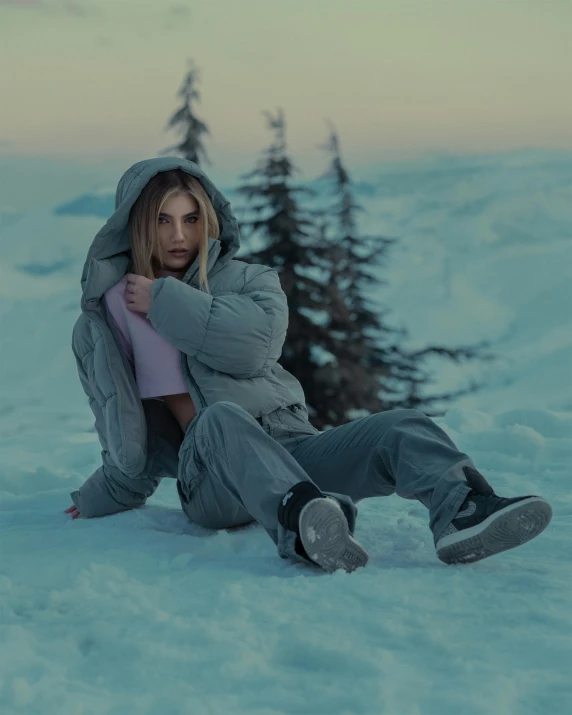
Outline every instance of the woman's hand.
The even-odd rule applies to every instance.
[[[70,513],[72,517],[72,519],[77,519],[80,515],[80,513],[78,509],[75,505],[73,505],[67,509],[64,513]]]
[[[127,283],[125,289],[125,297],[127,308],[133,311],[147,314],[151,308],[152,300],[152,287],[154,280],[132,273],[127,273]]]

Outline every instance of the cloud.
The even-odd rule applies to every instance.
[[[23,6],[21,7],[28,6],[37,6],[42,4],[42,0],[0,0],[0,5],[6,5]]]
[[[169,11],[171,15],[175,16],[181,19],[190,17],[190,6],[179,3],[178,4],[174,4],[169,7]]]
[[[66,0],[62,4],[62,8],[70,14],[78,16],[87,16],[91,14],[91,11],[82,3],[77,0]]]
[[[180,24],[190,19],[191,13],[189,6],[179,2],[180,3],[173,4],[166,8],[167,13],[163,15],[164,21],[162,25],[163,29],[171,30],[180,26]]]
[[[60,12],[77,16],[82,17],[93,15],[95,6],[92,2],[87,2],[84,0],[0,0],[0,5],[34,9],[50,12]]]
[[[66,15],[81,18],[86,18],[105,15],[107,13],[96,0],[0,0],[0,10],[4,7],[18,8],[54,16]],[[158,5],[155,10],[164,29],[172,30],[187,22],[191,17],[191,8],[188,0],[179,0],[162,6]],[[134,1],[133,8],[137,7]],[[147,7],[147,12],[151,9]]]

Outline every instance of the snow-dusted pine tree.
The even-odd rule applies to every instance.
[[[241,255],[241,259],[251,263],[261,263],[275,268],[279,273],[282,287],[288,297],[289,311],[289,328],[279,363],[299,379],[303,387],[311,421],[319,429],[334,422],[327,421],[322,394],[314,376],[321,365],[328,340],[327,318],[331,300],[326,290],[329,264],[328,253],[329,247],[319,241],[318,219],[316,214],[301,207],[300,198],[314,195],[310,189],[293,183],[293,175],[298,172],[287,151],[286,140],[286,124],[283,112],[279,109],[274,117],[270,112],[263,112],[274,135],[274,140],[257,164],[255,169],[241,177],[245,182],[236,191],[246,199],[249,215],[253,218],[241,222],[241,230],[249,239],[253,236],[262,239],[264,247],[246,256]]]
[[[325,149],[331,154],[331,164],[323,178],[330,182],[335,203],[324,213],[329,219],[322,233],[332,245],[333,260],[327,289],[330,299],[329,344],[325,347],[336,358],[316,372],[314,377],[328,401],[328,416],[342,423],[344,414],[348,417],[401,407],[419,409],[432,417],[439,413],[429,411],[429,405],[448,402],[461,395],[476,391],[482,386],[473,381],[469,387],[442,394],[428,395],[422,389],[432,382],[430,374],[423,365],[429,355],[437,354],[457,362],[473,359],[492,360],[495,356],[481,352],[489,343],[483,342],[476,345],[454,348],[431,346],[415,351],[407,351],[402,346],[407,334],[406,330],[391,328],[387,321],[388,310],[369,306],[363,291],[366,286],[386,284],[379,276],[379,269],[374,276],[368,269],[384,263],[388,249],[397,239],[363,235],[358,228],[357,213],[364,210],[355,200],[351,179],[342,161],[338,136],[332,125]]]
[[[406,331],[390,327],[385,320],[385,312],[380,312],[369,306],[363,292],[365,286],[380,284],[380,278],[368,270],[385,260],[389,247],[398,239],[379,236],[366,236],[359,232],[357,225],[357,213],[363,210],[356,201],[352,191],[350,177],[342,161],[338,136],[332,127],[327,142],[323,148],[331,154],[331,164],[323,177],[334,202],[324,210],[321,234],[322,243],[329,246],[329,276],[325,289],[328,299],[329,320],[327,326],[326,349],[331,358],[315,371],[314,375],[320,396],[320,408],[327,416],[328,423],[333,425],[342,424],[357,417],[388,409],[394,406],[390,396],[400,394],[399,386],[394,378],[396,365],[405,361],[397,344],[391,342],[391,336],[402,336]],[[399,406],[399,397],[394,397],[395,404]]]
[[[310,188],[294,184],[293,176],[297,171],[286,147],[286,123],[281,109],[274,115],[264,112],[275,139],[252,171],[242,176],[244,182],[236,192],[246,200],[249,218],[241,222],[241,230],[247,239],[257,236],[263,247],[239,258],[250,263],[260,263],[277,269],[289,306],[289,328],[279,363],[299,379],[303,387],[311,421],[320,430],[334,427],[361,416],[397,407],[413,407],[421,409],[432,401],[446,400],[476,389],[477,385],[457,392],[425,398],[419,397],[420,387],[431,379],[420,367],[426,355],[436,352],[457,360],[476,356],[475,348],[447,349],[434,346],[409,354],[392,337],[404,338],[405,330],[390,327],[385,320],[386,311],[372,311],[363,295],[364,285],[384,283],[365,269],[385,258],[388,247],[397,239],[359,235],[356,214],[360,209],[353,196],[350,178],[341,160],[338,137],[332,130],[327,147],[332,155],[332,164],[324,178],[331,180],[335,205],[326,209],[309,210],[301,201],[316,195]]]

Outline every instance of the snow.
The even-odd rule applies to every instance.
[[[165,480],[144,508],[99,519],[72,519],[62,512],[72,503],[69,496],[99,464],[99,444],[70,350],[71,330],[79,311],[80,275],[87,248],[103,221],[89,217],[56,215],[39,193],[33,206],[0,225],[0,319],[2,328],[0,427],[0,706],[1,715],[251,714],[420,715],[561,715],[572,706],[572,635],[570,558],[572,433],[572,253],[572,155],[545,151],[481,157],[445,158],[368,167],[354,172],[354,178],[373,187],[363,198],[371,231],[401,237],[388,259],[387,284],[371,295],[410,331],[411,346],[464,344],[488,338],[500,360],[485,366],[457,365],[436,359],[434,392],[456,388],[474,376],[486,377],[491,387],[447,405],[437,420],[461,450],[469,454],[500,495],[540,494],[551,503],[555,516],[545,532],[524,546],[471,565],[447,566],[436,558],[423,505],[394,497],[361,501],[355,535],[371,555],[367,567],[350,574],[324,572],[280,559],[271,540],[258,525],[215,532],[193,525],[181,511],[173,480]],[[57,202],[90,192],[95,185],[85,180]],[[98,169],[97,185],[111,186],[120,176]]]

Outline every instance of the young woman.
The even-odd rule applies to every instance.
[[[276,270],[263,265],[251,265],[234,258],[240,246],[238,226],[228,202],[196,164],[182,159],[161,157],[137,162],[122,177],[117,188],[114,213],[92,241],[83,270],[81,313],[73,329],[72,345],[81,382],[95,416],[95,424],[102,447],[102,464],[71,497],[74,503],[65,513],[92,518],[144,505],[164,477],[176,478],[182,508],[192,521],[212,529],[226,528],[256,521],[268,531],[281,557],[316,565],[329,572],[340,568],[350,572],[368,562],[366,550],[353,538],[358,501],[394,493],[427,506],[437,557],[445,563],[473,562],[527,542],[545,529],[552,515],[551,506],[540,496],[499,497],[473,463],[428,416],[415,409],[399,409],[373,414],[321,433],[310,424],[301,383],[278,364],[288,328],[288,304]]]

